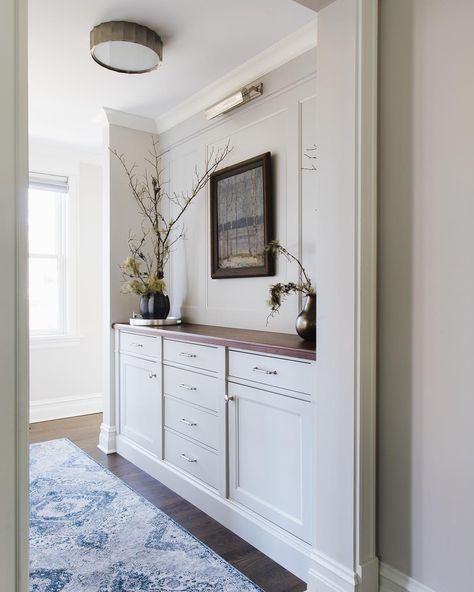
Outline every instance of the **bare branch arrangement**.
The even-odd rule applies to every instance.
[[[276,255],[281,255],[291,262],[296,262],[299,268],[301,276],[301,281],[297,282],[290,282],[285,284],[281,283],[271,284],[268,305],[272,309],[266,322],[278,312],[283,302],[289,294],[296,293],[301,293],[305,295],[314,295],[315,291],[304,267],[297,257],[290,253],[286,248],[282,246],[278,240],[273,240],[266,245],[265,249]]]
[[[310,148],[306,149],[304,154],[305,158],[309,160],[309,161],[313,161],[317,160],[317,147],[318,146],[314,145]],[[302,170],[316,171],[317,170],[316,166],[314,162],[310,162],[309,165],[311,166],[306,166],[302,167]]]
[[[151,148],[144,159],[146,163],[141,171],[137,163],[129,164],[125,156],[113,149],[109,149],[123,167],[133,197],[142,216],[141,236],[129,235],[130,256],[121,264],[124,292],[142,295],[165,291],[164,270],[174,245],[185,236],[185,229],[182,218],[187,209],[208,182],[211,174],[216,171],[232,149],[229,143],[221,149],[211,149],[202,172],[196,166],[193,183],[189,192],[171,193],[167,190],[158,147],[158,139],[154,136]]]

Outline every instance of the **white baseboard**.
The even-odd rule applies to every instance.
[[[40,400],[30,402],[30,423],[59,419],[102,412],[103,406],[103,398],[101,393],[94,393],[92,394],[69,397]]]
[[[435,592],[434,590],[408,576],[384,563],[381,563],[380,568],[380,592]]]

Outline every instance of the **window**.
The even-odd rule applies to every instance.
[[[30,335],[35,336],[44,336],[65,335],[67,331],[67,291],[66,287],[68,268],[66,248],[66,218],[68,191],[68,178],[32,173],[30,177],[29,196],[29,293]]]

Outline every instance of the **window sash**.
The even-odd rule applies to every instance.
[[[58,308],[56,316],[57,320],[56,327],[49,329],[45,328],[35,329],[30,329],[30,336],[34,337],[49,336],[63,336],[67,334],[68,326],[68,299],[67,266],[67,230],[66,226],[67,218],[67,193],[69,190],[69,186],[67,177],[63,177],[48,175],[43,175],[33,172],[30,176],[30,189],[40,190],[47,192],[54,192],[62,194],[58,201],[57,210],[57,221],[55,247],[55,253],[44,253],[36,251],[29,253],[30,260],[55,260],[57,271],[57,285],[56,289]]]

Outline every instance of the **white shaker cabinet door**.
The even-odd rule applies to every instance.
[[[229,497],[303,540],[308,541],[310,528],[309,503],[311,499],[312,447],[311,427],[312,423],[312,408],[311,403],[254,388],[229,383],[228,391],[229,443]]]
[[[121,354],[120,359],[119,412],[119,430],[122,435],[154,454],[159,455],[161,446],[161,364],[131,356]]]

